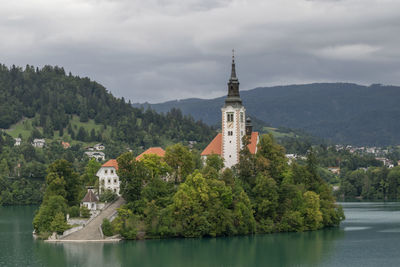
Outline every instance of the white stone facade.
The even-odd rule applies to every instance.
[[[225,167],[231,167],[239,162],[239,153],[243,145],[242,138],[245,134],[245,108],[241,105],[237,105],[233,106],[229,105],[225,106],[221,109],[222,117],[222,157],[224,160]]]
[[[97,203],[95,202],[82,202],[82,206],[84,206],[90,210],[90,211],[94,211],[97,210]]]
[[[98,161],[101,162],[99,161],[104,161],[105,159],[105,154],[102,152],[96,152],[88,151],[84,153],[90,158],[94,158]]]
[[[97,176],[99,177],[99,185],[100,195],[105,190],[109,189],[110,190],[118,195],[120,195],[120,183],[119,178],[116,172],[116,168],[114,167],[106,167],[102,166],[99,170],[96,175]]]
[[[14,146],[20,146],[21,144],[21,140],[22,142],[21,138],[14,138],[15,141]]]

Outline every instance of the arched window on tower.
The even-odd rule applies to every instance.
[[[229,112],[228,114],[227,112],[227,122],[233,122],[234,120],[234,113],[233,112]]]

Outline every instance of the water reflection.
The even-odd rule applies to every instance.
[[[50,266],[57,266],[60,262],[70,266],[186,266],[276,266],[311,265],[319,265],[331,255],[335,248],[336,240],[340,239],[344,233],[341,229],[330,229],[316,232],[295,233],[249,236],[225,238],[181,239],[166,240],[128,241],[117,244],[73,244],[69,243],[61,244],[48,244],[41,242],[37,242],[34,254],[39,257],[38,261]]]
[[[45,266],[98,266],[96,267],[105,266],[123,266],[122,261],[118,258],[117,251],[119,249],[117,245],[98,243],[45,243],[38,240],[35,244],[35,252],[36,262],[44,263]]]

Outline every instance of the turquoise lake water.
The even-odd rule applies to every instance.
[[[127,241],[115,244],[88,243],[84,244],[49,244],[42,241],[37,241],[32,238],[32,227],[31,222],[36,206],[0,207],[0,266],[94,266],[98,267],[107,266],[241,266],[400,266],[400,203],[396,202],[388,203],[342,203],[346,217],[340,228],[323,230],[314,232],[275,234],[222,238],[183,239],[136,241]]]

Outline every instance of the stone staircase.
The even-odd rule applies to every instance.
[[[88,241],[105,241],[104,237],[101,231],[101,225],[104,218],[108,219],[112,216],[115,215],[116,211],[121,205],[125,203],[125,201],[121,196],[117,200],[105,209],[97,216],[87,224],[84,228],[56,241],[60,242],[67,241],[73,242],[74,241],[79,241],[83,242]]]

